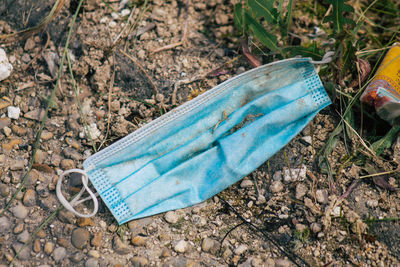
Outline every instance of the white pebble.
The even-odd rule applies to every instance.
[[[174,247],[174,249],[176,252],[183,253],[185,252],[188,246],[188,243],[186,241],[182,240],[180,240]]]
[[[9,77],[13,68],[11,64],[9,62],[5,51],[3,50],[5,49],[0,48],[0,81],[1,81]]]
[[[338,207],[335,207],[333,211],[331,213],[332,216],[335,217],[340,217],[341,211],[341,207],[337,206]]]
[[[9,106],[7,109],[8,113],[8,117],[11,119],[19,119],[20,113],[20,108],[12,106]]]
[[[119,15],[115,12],[112,12],[111,15],[112,18],[116,20],[119,19]]]
[[[127,16],[132,12],[128,9],[123,9],[121,12],[121,16]]]
[[[111,29],[112,28],[116,27],[117,23],[114,21],[110,21],[108,25]]]

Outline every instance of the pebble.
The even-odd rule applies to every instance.
[[[24,243],[28,241],[30,237],[30,235],[28,231],[26,230],[25,230],[17,236],[17,240],[22,243]]]
[[[286,259],[277,259],[279,260],[275,260],[275,267],[289,267],[293,266],[292,262]]]
[[[241,182],[240,187],[243,188],[250,188],[254,186],[254,185],[253,181],[252,181],[248,179],[245,179]]]
[[[301,139],[307,143],[311,145],[312,143],[312,137],[310,136],[303,136]]]
[[[115,234],[113,241],[113,247],[114,251],[121,255],[128,254],[129,252],[130,251],[128,246],[122,242],[122,240],[116,235]]]
[[[136,256],[131,258],[131,262],[134,267],[142,267],[148,265],[148,260],[146,258],[138,256]]]
[[[164,215],[164,219],[169,223],[174,224],[178,222],[179,218],[179,217],[176,213],[175,211],[169,211]]]
[[[174,247],[174,251],[178,252],[179,253],[183,253],[187,250],[188,246],[188,243],[184,240],[180,240]]]
[[[13,213],[13,215],[16,217],[20,219],[25,219],[28,214],[28,209],[22,205],[18,205],[14,207],[9,210]]]
[[[310,227],[312,232],[317,233],[321,231],[322,229],[322,228],[321,224],[317,223],[312,223]]]
[[[10,136],[12,132],[10,128],[8,127],[4,127],[3,130],[4,134],[8,137]]]
[[[67,239],[68,238],[60,237],[59,239],[58,237],[57,244],[63,247],[68,247],[69,243]]]
[[[3,128],[8,126],[12,123],[11,122],[10,118],[6,117],[4,118],[0,118],[0,129],[4,129]]]
[[[75,149],[70,147],[66,147],[63,151],[64,156],[67,158],[69,158],[75,161],[78,161],[82,159],[82,157],[81,153],[80,153],[76,150]]]
[[[24,50],[27,51],[32,50],[35,46],[36,45],[35,42],[32,37],[31,37],[27,39],[24,46]]]
[[[90,218],[85,218],[82,217],[78,218],[77,222],[78,226],[82,227],[89,226],[94,226],[94,221]]]
[[[98,260],[94,258],[89,258],[85,263],[85,267],[98,267],[99,265]]]
[[[27,189],[24,195],[23,200],[23,204],[28,207],[34,206],[36,203],[36,194],[35,190],[30,188],[31,189]]]
[[[66,250],[64,247],[59,247],[55,249],[53,253],[53,259],[57,262],[59,262],[63,260],[66,256],[67,255]]]
[[[25,184],[26,187],[31,186],[36,186],[37,181],[39,177],[39,172],[37,170],[33,169],[31,169],[31,171],[28,176]]]
[[[286,167],[284,168],[283,175],[284,180],[286,183],[305,180],[306,176],[306,172],[307,170],[305,165],[302,165],[301,168],[292,168],[290,169]]]
[[[81,249],[86,245],[88,240],[89,240],[89,233],[86,229],[82,228],[77,228],[72,232],[71,241],[72,245],[77,248],[80,249]]]
[[[236,255],[240,255],[247,251],[248,249],[247,245],[242,244],[238,246],[234,251],[234,252]]]
[[[18,257],[18,259],[23,260],[27,260],[31,258],[30,252],[30,248],[31,247],[27,246],[23,248]],[[16,253],[18,253],[23,246],[23,244],[21,243],[15,243],[12,245],[15,252]]]
[[[303,224],[299,223],[297,223],[295,227],[298,232],[302,232],[307,229],[307,226]]]
[[[10,193],[10,191],[9,186],[8,186],[5,184],[0,184],[0,193],[2,197],[7,197]]]
[[[72,169],[75,168],[75,164],[73,160],[69,159],[62,159],[61,162],[61,169],[66,170]]]
[[[94,236],[91,241],[91,245],[95,247],[101,247],[102,243],[103,236],[102,232],[97,232],[99,233],[95,233]]]
[[[331,213],[332,216],[335,217],[340,217],[341,213],[341,207],[337,206],[338,207],[335,207]]]
[[[20,136],[25,136],[27,133],[28,129],[26,128],[20,127],[16,125],[13,125],[12,127],[12,131],[16,134]]]
[[[71,224],[75,224],[76,218],[74,214],[72,212],[65,209],[62,209],[58,214],[58,219],[62,222]]]
[[[126,16],[130,15],[131,12],[130,9],[125,9],[121,10],[120,14],[121,12],[121,16]]]
[[[10,76],[11,72],[13,69],[12,65],[10,64],[5,51],[3,48],[0,48],[0,81],[4,80]]]
[[[300,184],[297,184],[296,189],[296,199],[302,199],[306,194],[308,190],[308,189],[306,185],[302,183],[298,183]]]
[[[191,219],[194,225],[196,225],[198,227],[202,227],[206,225],[207,223],[206,219],[205,218],[198,215],[193,215]]]
[[[132,237],[131,242],[134,246],[145,246],[147,242],[147,238],[139,235],[137,236]]]
[[[213,239],[209,238],[204,238],[202,242],[202,243],[201,247],[204,252],[209,252],[213,254],[214,254],[218,251],[219,247],[219,243]]]
[[[91,250],[88,252],[88,256],[95,258],[99,258],[100,256],[100,255],[99,251],[95,250]]]
[[[271,185],[270,186],[270,191],[274,193],[277,193],[282,191],[283,190],[283,186],[282,182],[278,180],[279,181],[273,181]]]
[[[39,121],[43,119],[45,112],[45,110],[43,109],[36,109],[31,111],[30,111],[24,114],[24,117],[28,119],[33,120]]]
[[[21,233],[24,229],[24,224],[22,223],[20,223],[16,225],[13,230],[14,234],[18,234]]]
[[[48,242],[45,243],[44,248],[44,252],[48,255],[49,255],[53,252],[54,248],[54,243],[48,241]]]
[[[44,162],[48,157],[48,153],[43,151],[43,150],[38,149],[36,152],[34,159],[35,164],[36,163],[43,164]]]
[[[328,197],[328,193],[326,189],[318,189],[316,192],[316,198],[317,202],[318,202],[322,204],[327,204],[329,201]]]
[[[39,240],[40,239],[35,239],[33,243],[33,251],[37,253],[39,253],[41,250],[41,244]]]
[[[53,133],[45,130],[42,132],[41,138],[46,141],[51,139],[53,137]]]
[[[81,263],[85,256],[82,252],[78,251],[79,252],[76,252],[70,257],[71,261],[75,262],[76,263]]]
[[[10,221],[7,217],[3,216],[1,217],[0,218],[0,233],[4,234],[9,232],[9,231],[11,227],[11,225]]]
[[[371,208],[376,208],[378,205],[378,201],[375,199],[369,199],[371,200],[367,200],[366,205]]]
[[[24,169],[25,163],[25,161],[23,160],[12,160],[10,163],[10,169],[13,170],[20,170]]]

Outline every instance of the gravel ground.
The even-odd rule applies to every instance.
[[[34,162],[24,189],[0,219],[0,266],[8,265],[25,242],[29,242],[12,264],[16,266],[161,266],[295,266],[294,261],[303,266],[351,266],[396,266],[400,257],[399,241],[400,225],[397,220],[365,221],[369,218],[396,218],[400,208],[398,191],[379,186],[379,181],[364,179],[347,197],[341,197],[353,181],[363,173],[363,168],[342,164],[346,146],[340,139],[329,158],[333,170],[341,170],[333,185],[327,175],[318,171],[313,164],[316,154],[325,143],[337,122],[328,108],[323,111],[289,144],[267,162],[247,177],[209,200],[196,206],[129,222],[120,227],[103,204],[95,217],[88,219],[79,218],[63,209],[37,234],[36,229],[60,206],[55,193],[55,185],[59,174],[70,168],[81,168],[83,160],[94,153],[92,142],[86,133],[70,77],[64,75],[57,90]],[[242,58],[236,60],[239,39],[235,36],[232,15],[233,1],[212,0],[206,1],[192,1],[189,8],[187,41],[182,45],[170,50],[152,53],[155,49],[181,40],[185,23],[185,4],[179,1],[152,1],[140,20],[141,9],[127,6],[120,9],[117,1],[90,0],[85,3],[71,41],[70,52],[74,74],[79,88],[79,99],[97,149],[104,148],[153,119],[231,77],[251,68]],[[45,33],[35,35],[21,42],[4,47],[14,69],[10,77],[0,83],[0,210],[4,209],[27,170],[40,120],[51,90],[75,1],[66,1],[64,8]],[[0,33],[6,33],[22,27],[19,12],[11,12],[19,6],[8,0],[10,10],[0,21]],[[140,28],[109,52],[109,48],[123,28],[131,11]],[[400,138],[384,155],[395,163],[400,163]],[[50,9],[39,1],[33,1],[32,22]],[[79,177],[72,177],[64,187],[73,192],[81,186]],[[396,176],[384,178],[392,187],[397,188]],[[384,170],[389,162],[370,162]],[[91,210],[90,203],[81,209]],[[120,51],[125,51],[134,61]]]

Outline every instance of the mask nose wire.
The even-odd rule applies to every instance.
[[[65,171],[59,176],[56,187],[56,194],[59,200],[64,207],[76,215],[80,217],[88,218],[93,216],[97,213],[98,209],[98,201],[97,197],[100,194],[94,192],[89,188],[88,183],[89,180],[86,172],[82,170],[78,169],[71,169],[66,171]],[[65,198],[61,191],[61,187],[63,178],[67,175],[72,173],[80,173],[82,181],[83,187],[74,199],[70,202]],[[86,201],[92,199],[94,203],[93,211],[89,214],[84,214],[77,212],[73,207],[77,205]],[[85,190],[89,193],[89,197],[82,199],[79,198],[84,194]]]

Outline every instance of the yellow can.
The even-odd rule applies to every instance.
[[[394,44],[387,53],[376,73],[374,78],[360,97],[361,101],[374,105],[379,116],[393,124],[400,121],[400,44]]]

